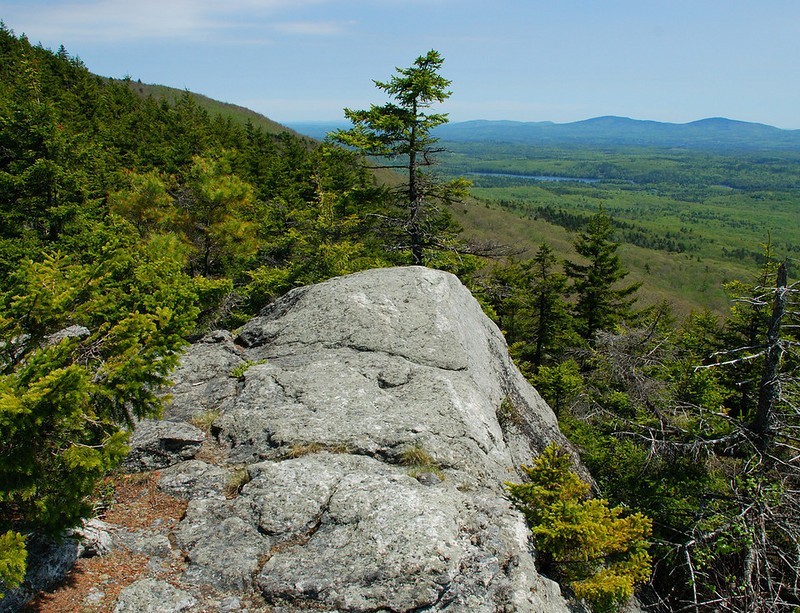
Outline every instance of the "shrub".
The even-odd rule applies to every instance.
[[[25,575],[27,552],[24,538],[21,534],[11,531],[0,535],[0,588],[4,585],[13,587],[19,585]],[[4,594],[0,591],[0,599]]]
[[[651,520],[638,512],[623,518],[622,507],[610,508],[606,500],[589,498],[589,486],[572,471],[569,455],[552,443],[534,461],[533,465],[521,467],[531,482],[506,485],[512,500],[525,515],[540,556],[540,566],[565,581],[574,591],[577,597],[585,601],[596,611],[614,611],[632,596],[635,584],[643,582],[649,577],[651,564],[647,539],[651,532]]]
[[[197,312],[191,279],[181,271],[179,262],[164,247],[171,243],[157,240],[141,241],[123,221],[111,219],[108,227],[95,227],[94,234],[102,247],[83,254],[44,253],[39,261],[22,262],[0,293],[0,538],[0,578],[8,589],[16,585],[25,560],[25,538],[34,533],[56,535],[92,513],[91,495],[97,482],[127,454],[127,428],[140,418],[158,416],[165,400],[160,393],[185,344],[184,337],[193,327]]]

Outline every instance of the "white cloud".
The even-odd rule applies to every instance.
[[[340,34],[346,31],[347,27],[354,22],[326,22],[304,21],[289,21],[274,24],[272,28],[282,33],[298,35],[321,36],[326,36]]]
[[[95,42],[151,39],[196,40],[225,37],[226,31],[235,27],[254,24],[267,17],[274,18],[282,13],[327,1],[323,0],[139,0],[133,2],[128,0],[62,0],[43,4],[38,2],[17,2],[3,8],[5,24],[19,33],[26,33],[34,40],[60,39],[73,42],[87,39]],[[328,34],[338,32],[340,25],[306,22],[286,22],[293,33]]]

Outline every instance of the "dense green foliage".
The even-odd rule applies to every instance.
[[[10,531],[0,535],[0,585],[16,586],[20,584],[24,576],[26,567],[27,555],[24,538],[20,533]],[[4,596],[3,592],[0,592],[0,599]]]
[[[524,513],[535,541],[540,565],[568,583],[578,597],[591,605],[594,611],[615,611],[633,595],[635,585],[646,581],[651,573],[647,539],[651,532],[651,521],[640,513],[624,515],[622,507],[610,507],[605,499],[589,498],[590,487],[572,471],[570,457],[552,443],[528,466],[522,467],[528,481],[520,484],[506,483],[511,499]]]
[[[218,116],[225,120],[229,119],[234,122],[245,126],[249,123],[269,134],[278,134],[291,131],[290,129],[252,110],[233,104],[212,99],[193,91],[192,97],[196,104],[211,116]],[[157,84],[145,84],[140,80],[134,81],[126,79],[128,86],[142,98],[164,99],[173,104],[177,103],[185,94],[185,90]]]
[[[245,313],[254,311],[269,298],[293,286],[368,266],[404,261],[383,246],[387,242],[376,229],[376,212],[390,214],[394,206],[353,154],[333,147],[315,145],[288,132],[275,134],[219,116],[210,116],[188,91],[176,100],[139,97],[129,83],[108,81],[91,75],[77,59],[32,46],[3,28],[0,52],[3,60],[0,78],[0,189],[0,272],[11,272],[21,259],[50,250],[79,251],[89,222],[102,222],[111,210],[131,222],[143,236],[172,232],[185,247],[185,270],[194,277],[230,280],[235,288],[235,302]]]
[[[558,271],[560,264],[547,243],[541,245],[534,257],[528,260],[497,265],[491,270],[490,283],[483,289],[492,305],[494,314],[512,346],[512,352],[520,365],[526,370],[543,365],[554,354],[571,342],[570,333],[572,321],[566,299],[567,291],[567,276]]]
[[[524,362],[541,332],[525,303],[550,286],[546,276],[535,278],[522,272],[531,268],[533,260],[502,268],[484,282],[485,294],[525,372],[558,414],[561,428],[577,446],[604,497],[653,519],[655,572],[652,578],[652,604],[661,610],[680,609],[750,611],[791,611],[800,604],[797,552],[800,548],[800,507],[796,494],[800,485],[798,387],[797,289],[788,281],[786,264],[776,262],[767,248],[761,272],[749,283],[737,282],[727,285],[735,303],[725,320],[705,311],[676,322],[666,305],[633,313],[626,301],[612,318],[594,318],[599,323],[591,336],[586,335],[589,312],[580,307],[581,285],[588,277],[577,277],[572,284],[557,284],[562,294],[549,300],[562,313],[560,342],[551,344],[539,363]],[[587,230],[576,237],[576,249],[584,245],[593,228],[610,228],[607,216],[601,210]],[[615,242],[602,241],[607,261],[614,261]],[[601,282],[595,286],[613,296],[618,286]],[[609,278],[619,278],[620,265],[617,261]]]
[[[395,215],[393,200],[354,154],[337,147],[314,144],[289,132],[267,132],[251,123],[210,115],[191,93],[169,98],[143,97],[134,84],[98,78],[62,48],[56,54],[31,44],[2,26],[0,30],[0,518],[0,581],[7,587],[18,583],[24,570],[26,542],[33,534],[57,535],[89,514],[92,486],[126,454],[127,430],[137,418],[159,415],[164,400],[161,392],[187,338],[214,324],[234,325],[289,288],[365,268],[407,262],[409,257],[392,249],[376,214]]]
[[[131,227],[121,220],[104,228],[97,227],[99,251],[81,256],[57,252],[45,254],[40,261],[25,260],[0,297],[0,368],[0,528],[8,535],[38,532],[57,534],[91,512],[90,497],[95,483],[124,456],[126,437],[119,427],[138,418],[157,415],[163,400],[157,395],[194,324],[196,295],[191,278],[181,272],[172,237],[156,237],[142,244]]]

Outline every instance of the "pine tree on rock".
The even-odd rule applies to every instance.
[[[408,244],[403,246],[411,250],[413,264],[422,265],[424,248],[437,245],[439,235],[447,231],[452,225],[448,215],[434,205],[451,203],[463,195],[467,183],[460,179],[444,184],[423,170],[434,163],[432,156],[443,150],[435,146],[439,140],[431,135],[432,130],[448,121],[447,115],[427,112],[433,104],[445,101],[452,94],[448,89],[451,82],[438,74],[444,60],[437,51],[431,50],[426,55],[418,57],[411,68],[400,69],[386,82],[375,81],[375,85],[394,100],[382,106],[372,105],[369,110],[357,110],[345,109],[345,116],[354,124],[349,130],[339,130],[332,134],[333,141],[356,149],[367,157],[386,159],[388,163],[377,167],[405,170],[406,178],[397,195],[397,200],[406,213],[403,224]]]

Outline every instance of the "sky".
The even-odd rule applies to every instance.
[[[344,107],[358,109],[387,102],[385,94],[374,87],[373,79],[384,81],[432,48],[445,58],[441,74],[451,81],[452,96],[435,110],[448,113],[451,121],[482,119],[569,122],[607,115],[680,123],[716,116],[759,123],[800,130],[800,0],[0,0],[0,19],[17,34],[55,50],[62,44],[97,74],[173,86],[250,108],[279,122],[342,120]]]

